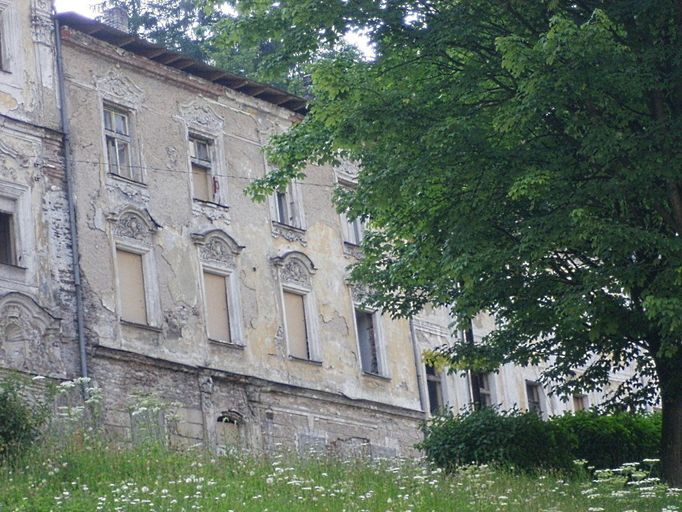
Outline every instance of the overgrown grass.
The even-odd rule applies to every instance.
[[[533,477],[485,467],[468,467],[450,475],[414,460],[346,461],[324,458],[299,459],[282,455],[267,458],[244,455],[217,457],[198,451],[172,452],[159,448],[116,449],[99,444],[57,449],[38,448],[13,467],[0,467],[0,511],[158,511],[293,511],[476,511],[563,511],[636,511],[641,512],[682,510],[682,498],[679,491],[669,489],[641,473],[625,476],[621,473],[602,473],[598,481],[587,479],[568,481],[550,474]]]

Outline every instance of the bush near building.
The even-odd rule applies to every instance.
[[[478,410],[468,410],[457,414],[447,412],[433,418],[423,425],[425,439],[419,446],[430,460],[439,466],[449,469],[468,464],[496,464],[515,467],[525,471],[552,469],[570,471],[574,466],[573,461],[580,459],[597,469],[617,467],[623,463],[658,457],[661,434],[661,414],[633,414],[629,413],[601,414],[594,410],[554,417],[544,422],[535,412],[501,411],[491,407]]]

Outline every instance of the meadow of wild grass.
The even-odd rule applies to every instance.
[[[665,487],[651,472],[657,462],[652,460],[629,464],[617,469],[590,473],[589,468],[580,468],[570,478],[551,473],[533,475],[485,466],[470,466],[448,473],[420,459],[350,460],[313,456],[302,458],[289,454],[257,455],[239,452],[219,457],[201,450],[172,451],[166,448],[153,429],[148,430],[150,436],[133,448],[107,443],[97,418],[100,411],[101,391],[96,388],[85,388],[88,398],[78,406],[69,401],[85,381],[59,383],[51,395],[67,405],[60,406],[30,447],[23,441],[17,455],[0,460],[0,512],[92,512],[105,511],[186,512],[195,511],[218,512],[362,511],[391,512],[445,511],[472,512],[682,512],[682,490]],[[139,397],[130,414],[153,419],[160,410],[168,412],[167,405],[152,397]],[[5,397],[17,398],[6,402],[4,411],[26,411],[27,426],[34,425],[28,410],[23,406],[15,387],[5,387]],[[0,414],[0,424],[14,425]],[[38,419],[45,419],[40,406]]]
[[[63,448],[39,447],[12,466],[0,468],[0,511],[67,511],[71,512],[118,511],[209,511],[221,512],[270,511],[393,511],[462,511],[633,512],[674,512],[682,510],[682,492],[668,488],[633,464],[612,472],[599,472],[595,478],[579,477],[569,480],[550,474],[530,476],[483,466],[469,466],[450,475],[419,460],[342,460],[327,458],[298,458],[285,455],[266,457],[242,454],[217,457],[198,451],[172,452],[161,447],[115,448],[92,442]]]

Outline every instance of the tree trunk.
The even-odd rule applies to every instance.
[[[682,350],[678,350],[677,354],[670,358],[660,359],[656,361],[661,390],[662,411],[663,417],[661,453],[662,468],[664,479],[671,487],[682,488]]]

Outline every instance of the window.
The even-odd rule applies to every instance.
[[[303,253],[296,251],[291,251],[281,256],[276,257],[271,260],[278,269],[278,277],[281,287],[281,303],[284,325],[284,330],[289,356],[295,359],[320,362],[320,350],[318,336],[317,315],[312,287],[312,276],[316,269],[311,260]]]
[[[526,390],[528,406],[528,410],[536,412],[539,414],[543,413],[541,401],[541,387],[540,383],[527,381],[526,384]]]
[[[310,355],[309,338],[305,312],[304,296],[299,294],[288,291],[283,291],[286,323],[286,332],[290,355],[300,359],[311,359]]]
[[[0,264],[11,265],[17,265],[14,233],[14,221],[13,216],[11,213],[0,211]]]
[[[190,148],[190,152],[193,198],[202,201],[218,203],[219,181],[215,175],[214,162],[214,153],[212,141],[191,134],[189,138]]]
[[[287,226],[301,229],[305,229],[303,214],[299,189],[299,184],[295,182],[291,182],[286,188],[276,191],[272,201],[273,219],[278,223]]]
[[[581,394],[579,395],[573,395],[573,401],[574,411],[576,412],[585,410],[589,408],[589,403],[587,395]]]
[[[360,245],[364,237],[365,223],[361,218],[349,219],[346,214],[341,214],[342,222],[344,229],[344,242],[354,245]]]
[[[120,213],[109,216],[113,225],[114,249],[113,254],[118,293],[118,313],[121,321],[140,326],[158,327],[161,314],[159,291],[155,278],[156,274],[153,247],[153,236],[156,226],[147,212],[125,207]]]
[[[429,404],[429,410],[432,415],[437,413],[440,410],[444,408],[444,403],[441,376],[436,371],[435,367],[431,365],[425,365],[425,371]]]
[[[362,370],[367,373],[380,374],[380,369],[377,342],[377,332],[374,313],[364,311],[355,309],[355,315]]]
[[[493,401],[491,386],[491,377],[489,373],[480,373],[474,374],[475,380],[479,388],[480,402],[481,407],[489,407],[492,405]]]
[[[120,316],[122,320],[142,325],[146,325],[148,320],[144,280],[143,261],[143,255],[117,248],[116,253],[121,310],[120,311]]]
[[[204,271],[203,273],[205,292],[205,301],[207,312],[207,326],[209,339],[225,342],[231,342],[228,302],[228,292],[225,276]]]
[[[136,181],[141,181],[140,173],[135,171],[134,167],[131,160],[131,141],[129,117],[128,113],[110,106],[104,105],[104,121],[106,150],[109,172],[122,177]]]

